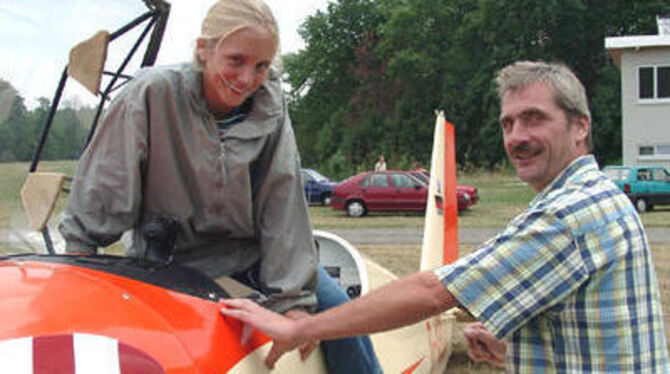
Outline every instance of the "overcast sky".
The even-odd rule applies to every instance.
[[[112,32],[144,12],[146,8],[141,0],[1,0],[0,5],[0,78],[8,81],[17,88],[29,107],[34,106],[38,97],[52,98],[62,71],[66,63],[70,48],[80,41],[88,38],[101,28]],[[214,0],[166,0],[172,4],[168,25],[158,57],[158,65],[190,60],[202,18]],[[325,10],[329,0],[266,0],[279,22],[282,53],[298,50],[304,46],[296,30],[307,17],[319,10]],[[95,98],[70,79],[65,96],[87,103],[96,103]],[[110,48],[109,61],[120,61],[125,52],[114,55]]]

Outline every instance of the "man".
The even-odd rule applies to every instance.
[[[500,120],[506,151],[517,170],[517,175],[538,193],[525,212],[512,220],[505,229],[470,255],[434,271],[418,273],[402,279],[343,306],[295,322],[264,310],[247,300],[224,301],[223,314],[234,316],[264,331],[276,341],[267,361],[271,366],[283,352],[310,338],[328,339],[390,329],[409,324],[456,306],[468,310],[479,322],[468,329],[469,344],[479,350],[479,358],[497,362],[502,356],[509,372],[646,372],[668,372],[668,359],[657,280],[646,237],[640,219],[627,197],[600,172],[591,151],[591,125],[585,90],[573,73],[564,66],[539,62],[517,62],[501,70],[497,78],[502,109]]]

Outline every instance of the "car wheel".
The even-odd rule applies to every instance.
[[[643,213],[647,211],[648,209],[648,205],[645,199],[643,198],[639,198],[635,200],[635,206],[638,212]]]
[[[329,194],[327,194],[323,196],[321,200],[322,205],[329,205],[331,204],[332,196]]]
[[[364,215],[366,211],[365,204],[361,201],[355,200],[348,203],[346,209],[347,210],[347,214],[351,217],[360,217]]]

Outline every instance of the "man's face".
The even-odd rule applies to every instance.
[[[590,126],[587,117],[579,117],[569,121],[565,112],[556,104],[552,88],[548,83],[539,81],[506,93],[503,97],[501,105],[502,112],[500,120],[506,151],[510,159],[514,164],[519,178],[530,185],[536,192],[540,192],[545,187],[576,158],[586,153],[585,141]]]
[[[231,109],[240,105],[255,91],[259,88],[265,79],[276,48],[274,41],[268,30],[258,26],[242,28],[231,34],[216,47],[210,48],[204,39],[198,40],[198,53],[204,64],[203,75],[203,87],[206,100],[211,111],[217,114],[227,114]]]

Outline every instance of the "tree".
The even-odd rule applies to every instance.
[[[350,168],[362,161],[362,156],[351,134],[358,131],[360,123],[353,123],[349,115],[352,109],[351,102],[360,83],[354,71],[357,60],[356,49],[370,39],[377,27],[384,19],[372,0],[341,0],[336,3],[331,3],[325,12],[320,11],[308,18],[299,31],[307,45],[306,49],[295,55],[284,56],[284,64],[287,74],[287,81],[292,87],[291,96],[296,99],[290,109],[303,160],[307,164],[323,163],[337,153],[345,155],[336,159],[345,160]]]
[[[293,86],[291,112],[304,162],[313,166],[339,164],[339,170],[349,167],[349,172],[370,165],[380,151],[391,156],[390,166],[406,167],[413,161],[427,163],[432,142],[433,109],[442,109],[456,126],[457,161],[463,167],[474,166],[493,167],[506,163],[498,121],[499,103],[493,79],[500,68],[516,60],[544,60],[564,63],[574,70],[585,85],[592,112],[596,155],[601,163],[615,162],[620,158],[621,130],[620,79],[604,48],[604,37],[655,33],[655,14],[670,14],[670,4],[660,0],[633,2],[618,0],[510,0],[503,2],[491,0],[340,0],[307,20],[300,31],[307,44],[305,51],[285,57],[287,81]]]

